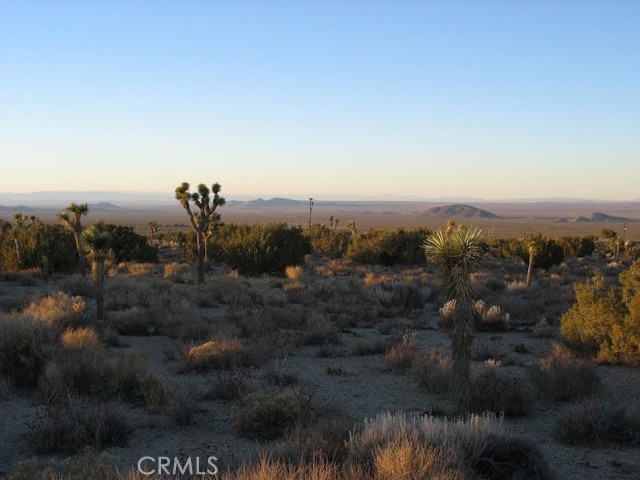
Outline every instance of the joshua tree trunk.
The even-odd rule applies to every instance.
[[[535,259],[536,250],[535,247],[531,246],[529,248],[529,261],[527,275],[526,284],[528,288],[530,286],[533,267]]]
[[[97,317],[100,321],[105,319],[104,302],[103,290],[104,286],[104,260],[100,259],[96,259],[92,264],[92,277],[94,285],[95,291],[97,313]]]
[[[472,303],[467,300],[459,301],[454,316],[454,326],[452,342],[453,372],[453,390],[455,393],[455,407],[457,412],[463,412],[468,411],[470,400],[470,366],[471,350],[473,338],[473,332],[472,328],[473,316]]]
[[[86,276],[86,264],[85,257],[80,240],[80,236],[81,232],[73,232],[79,262],[82,274]]]
[[[18,238],[16,234],[16,236],[14,239],[15,248],[16,254],[17,266],[19,270],[21,269],[23,264],[22,259],[22,255],[21,246]]]
[[[204,281],[204,270],[205,248],[205,240],[204,236],[202,232],[197,232],[197,264],[198,284],[201,285]]]

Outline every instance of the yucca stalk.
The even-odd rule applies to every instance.
[[[86,263],[83,249],[82,247],[80,238],[83,230],[81,222],[81,217],[89,212],[88,204],[78,204],[72,203],[65,209],[66,211],[59,214],[58,217],[72,232],[74,237],[78,258],[81,269],[83,275],[86,275]]]
[[[453,373],[453,392],[456,411],[461,414],[468,411],[470,394],[470,361],[473,336],[473,292],[471,274],[477,266],[482,255],[481,238],[480,230],[461,227],[455,230],[450,229],[446,233],[438,230],[428,237],[424,246],[427,257],[434,265],[440,274],[445,295],[448,300],[456,300],[456,309],[454,315],[454,325],[452,339]]]
[[[91,265],[92,278],[94,283],[97,312],[97,318],[103,321],[105,317],[104,304],[104,297],[103,293],[104,287],[104,278],[105,262],[107,258],[109,249],[113,241],[113,237],[110,231],[106,226],[104,222],[99,221],[84,230],[81,235],[81,241],[86,247]]]

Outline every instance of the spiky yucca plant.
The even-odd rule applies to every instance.
[[[65,209],[66,211],[59,214],[58,217],[72,232],[74,237],[79,262],[83,275],[86,275],[86,262],[80,239],[83,230],[81,222],[81,217],[89,212],[88,204],[78,204],[72,203]]]
[[[155,221],[152,221],[148,223],[148,224],[150,232],[149,238],[149,242],[152,246],[154,243],[156,234],[160,232],[160,228],[159,224]]]
[[[205,245],[207,241],[207,233],[210,227],[219,217],[216,218],[215,211],[218,207],[225,205],[225,199],[219,195],[221,189],[221,185],[217,183],[213,184],[211,190],[204,184],[198,185],[198,192],[189,193],[190,184],[184,182],[175,189],[175,197],[180,203],[187,213],[191,224],[196,234],[197,244],[197,258],[198,284],[204,283]],[[192,201],[199,211],[192,211],[190,203]]]
[[[473,336],[473,292],[471,274],[476,268],[482,255],[481,238],[481,230],[460,227],[454,230],[450,229],[446,232],[437,230],[427,238],[424,246],[427,257],[437,269],[441,277],[444,290],[447,300],[456,300],[452,341],[453,369],[453,389],[455,406],[459,414],[468,411],[470,392],[470,366],[471,348]]]
[[[104,268],[108,253],[113,241],[113,236],[103,221],[99,221],[84,230],[81,236],[81,240],[86,248],[92,269],[92,277],[95,289],[97,312],[98,319],[103,320],[105,316],[103,291],[104,287]]]

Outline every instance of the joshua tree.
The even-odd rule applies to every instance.
[[[22,233],[29,229],[33,224],[36,218],[34,215],[29,217],[21,213],[14,214],[15,221],[14,240],[18,269],[22,268],[23,264],[22,249],[22,244],[21,239]]]
[[[217,207],[225,205],[225,199],[219,195],[221,189],[221,185],[217,183],[213,184],[211,190],[204,184],[199,184],[197,192],[192,193],[188,192],[190,187],[188,183],[184,182],[175,189],[175,197],[186,211],[189,217],[190,222],[196,234],[197,244],[197,259],[198,281],[199,285],[204,282],[204,263],[206,235],[210,225],[215,221],[213,216]],[[199,211],[192,211],[190,203],[192,201]],[[209,196],[213,192],[213,199]]]
[[[154,221],[150,221],[148,225],[150,230],[149,241],[150,244],[153,244],[155,240],[155,235],[160,231],[160,227],[158,223]]]
[[[535,256],[537,251],[536,246],[534,243],[530,243],[528,249],[529,254],[529,258],[527,274],[526,283],[527,287],[530,287],[532,273],[535,260]]]
[[[78,258],[83,275],[86,275],[86,264],[84,254],[81,243],[80,238],[83,230],[81,222],[81,217],[89,212],[88,204],[79,204],[71,203],[66,209],[66,211],[59,214],[58,217],[72,232],[74,237]]]
[[[103,291],[104,283],[104,268],[109,249],[113,241],[113,236],[103,221],[99,221],[84,230],[81,235],[82,242],[86,247],[88,255],[91,265],[92,277],[95,289],[97,312],[97,318],[103,321],[105,316]]]
[[[211,218],[209,225],[204,237],[204,261],[206,265],[208,265],[209,257],[209,242],[218,229],[222,224],[221,217],[218,213],[214,213]]]
[[[312,208],[314,204],[314,202],[313,198],[309,197],[309,228],[311,228],[312,220]]]
[[[456,303],[452,341],[453,367],[453,390],[456,409],[460,414],[468,410],[470,394],[469,386],[470,374],[470,360],[473,335],[473,291],[471,279],[471,274],[477,266],[482,254],[480,230],[475,229],[459,228],[448,234],[438,230],[428,237],[424,246],[427,257],[433,263],[440,273],[445,293],[448,300],[454,299]]]

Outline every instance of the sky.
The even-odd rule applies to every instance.
[[[619,200],[640,199],[640,2],[607,0],[380,1],[336,0],[310,1],[123,1],[6,0],[0,3],[0,193],[48,190],[106,190],[172,193],[180,182],[220,184],[227,199],[242,195],[334,198],[353,196],[479,197],[488,199],[568,197]]]

